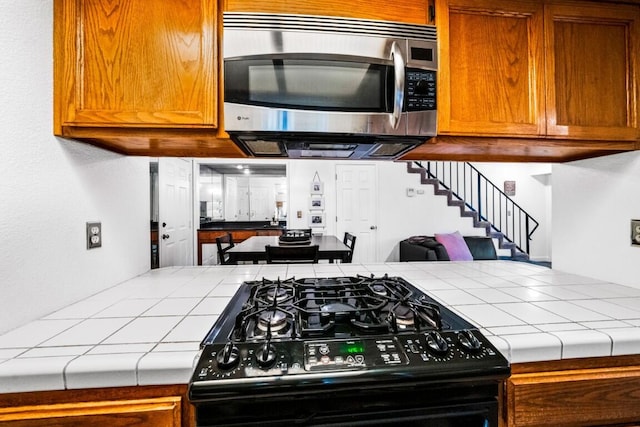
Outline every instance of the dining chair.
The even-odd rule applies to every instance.
[[[350,251],[346,257],[344,258],[343,262],[347,263],[351,263],[352,262],[354,247],[355,249],[356,237],[356,236],[347,232],[345,232],[344,236],[343,243],[350,248]]]
[[[226,252],[230,249],[235,246],[231,232],[226,234],[226,235],[216,238],[216,243],[218,251],[219,264],[228,265],[233,264],[237,263],[229,261],[229,256]]]
[[[267,264],[283,264],[318,263],[318,256],[319,246],[317,245],[293,246],[285,247],[287,246],[279,246],[265,245],[266,256]]]

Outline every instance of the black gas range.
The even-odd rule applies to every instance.
[[[510,372],[509,363],[482,334],[477,328],[402,278],[385,276],[381,277],[349,277],[251,281],[242,284],[223,313],[202,342],[202,352],[189,385],[189,398],[196,407],[196,425],[394,425],[399,423],[415,426],[498,426],[498,388]]]

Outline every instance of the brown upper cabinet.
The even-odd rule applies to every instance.
[[[142,1],[130,0],[111,1],[103,0],[54,0],[54,131],[56,135],[79,139],[128,154],[185,155],[205,155],[208,150],[215,149],[237,155],[239,151],[229,142],[227,148],[215,139],[218,125],[218,16],[217,0],[183,0],[179,1],[149,0]]]
[[[614,141],[635,141],[638,137],[637,97],[640,8],[636,6],[587,2],[556,2],[493,0],[446,0],[437,2],[437,15],[440,49],[438,108],[439,134],[450,135],[550,138]]]
[[[295,13],[300,14],[334,16],[391,21],[415,24],[433,24],[433,5],[435,0],[399,0],[391,2],[384,0],[354,0],[350,1],[338,0],[304,0],[300,1],[284,0],[223,0],[224,11],[241,12]]]

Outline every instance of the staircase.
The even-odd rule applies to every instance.
[[[422,184],[433,185],[435,195],[446,196],[448,205],[459,207],[461,217],[473,218],[473,227],[485,229],[486,235],[498,241],[498,248],[509,250],[512,260],[529,260],[531,234],[538,228],[539,223],[475,168],[469,163],[455,162],[430,161],[426,162],[407,162],[407,172],[420,174]]]

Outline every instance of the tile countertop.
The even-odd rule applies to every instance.
[[[482,261],[478,262],[438,262],[374,264],[260,265],[168,268],[153,270],[0,336],[0,393],[104,387],[188,383],[200,343],[242,281],[269,278],[351,276],[356,274],[401,276],[439,300],[476,325],[512,363],[615,355],[640,354],[640,289],[632,288],[569,274],[530,264],[510,261]]]

